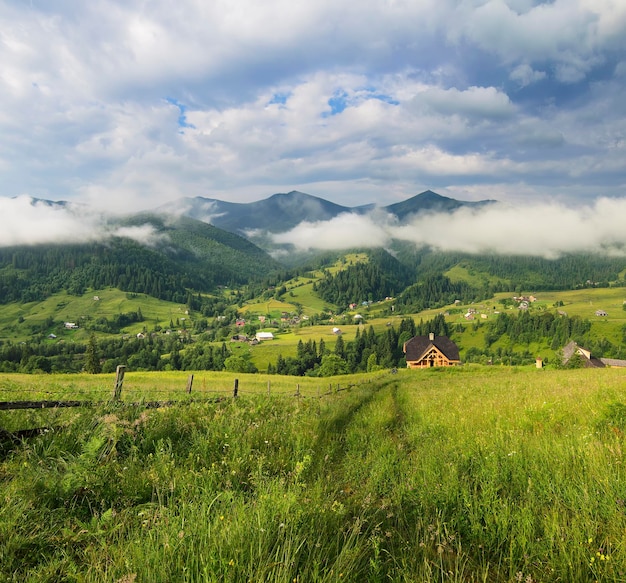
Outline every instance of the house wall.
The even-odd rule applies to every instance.
[[[407,368],[422,368],[445,367],[455,365],[447,357],[437,350],[434,349],[429,352],[419,361],[407,361]]]
[[[444,358],[431,360],[424,359],[420,361],[407,361],[407,368],[428,368],[448,366],[453,366],[455,364]]]

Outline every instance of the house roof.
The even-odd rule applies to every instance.
[[[456,344],[446,336],[436,336],[432,335],[432,341],[430,336],[416,336],[407,341],[404,345],[403,349],[406,355],[406,361],[418,361],[422,359],[425,354],[431,347],[435,347],[451,361],[460,361],[459,349]]]
[[[574,341],[570,341],[563,349],[563,363],[567,364],[574,354],[579,354],[585,368],[601,368],[605,367],[604,359],[600,359],[592,355],[590,351],[581,347]]]
[[[614,367],[626,367],[626,360],[620,359],[604,358],[600,358],[600,360],[605,366]]]

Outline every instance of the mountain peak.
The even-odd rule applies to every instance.
[[[402,220],[411,215],[422,213],[445,212],[452,212],[461,207],[478,207],[495,201],[482,201],[476,202],[466,201],[462,201],[443,196],[430,190],[427,190],[404,201],[383,207],[385,211],[398,217],[398,219]]]
[[[330,220],[341,214],[348,213],[363,214],[374,210],[375,204],[362,205],[357,207],[347,207],[329,201],[325,199],[296,190],[283,193],[276,193],[264,199],[249,203],[234,203],[199,197],[186,202],[191,204],[177,205],[178,208],[184,207],[183,213],[208,222],[225,230],[247,236],[251,233],[267,232],[280,233],[288,231],[305,221],[311,223]],[[382,210],[397,217],[401,221],[410,216],[421,213],[452,212],[458,208],[467,206],[476,207],[488,202],[466,202],[443,196],[431,190],[426,190],[402,202],[383,207]]]

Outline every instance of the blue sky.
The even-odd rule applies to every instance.
[[[373,202],[386,206],[428,189],[463,200],[496,199],[518,205],[549,200],[575,207],[605,197],[626,197],[626,3],[622,0],[359,0],[188,0],[147,2],[136,0],[3,0],[0,11],[0,197],[26,196],[90,203],[109,210],[139,210],[191,195],[245,203],[294,188],[350,207]]]

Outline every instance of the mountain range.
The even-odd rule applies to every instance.
[[[465,202],[427,191],[402,202],[384,207],[372,205],[346,207],[301,192],[293,191],[251,203],[232,203],[200,197],[182,199],[149,212],[137,213],[121,218],[112,216],[93,218],[89,210],[69,203],[31,200],[31,205],[52,211],[39,213],[37,227],[29,231],[44,230],[56,220],[70,237],[0,245],[0,304],[39,302],[63,290],[74,295],[107,287],[181,303],[190,300],[192,294],[210,294],[226,286],[230,288],[252,284],[249,290],[272,289],[283,280],[288,269],[307,271],[310,267],[332,265],[349,247],[326,251],[312,249],[309,256],[292,248],[278,248],[269,233],[284,233],[304,222],[323,222],[347,214],[385,213],[406,224],[413,215],[435,213],[447,214],[464,207],[481,208],[496,201]],[[394,239],[388,247],[367,245],[369,261],[353,265],[346,263],[345,273],[327,275],[315,291],[325,301],[338,305],[364,297],[401,296],[406,288],[407,305],[431,305],[431,300],[445,292],[457,297],[479,298],[494,292],[515,289],[570,289],[598,282],[608,286],[610,282],[623,282],[624,258],[596,254],[563,256],[556,261],[530,255],[474,254],[441,251],[427,245],[419,246],[407,240]],[[440,278],[456,266],[474,282],[465,291]],[[74,238],[72,227],[87,223],[88,238]]]
[[[203,221],[230,232],[249,237],[259,232],[283,233],[290,230],[305,221],[310,222],[327,221],[346,213],[364,214],[377,209],[395,217],[401,222],[414,215],[438,212],[451,212],[462,207],[478,208],[497,202],[493,200],[485,200],[476,202],[462,201],[442,196],[432,191],[428,190],[404,201],[381,207],[371,204],[354,207],[342,206],[321,198],[297,191],[278,193],[259,201],[248,203],[233,203],[205,197],[183,198],[159,207],[156,211],[180,214]]]

